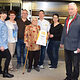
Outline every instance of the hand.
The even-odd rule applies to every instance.
[[[53,38],[54,35],[52,34],[50,34],[50,38]]]
[[[46,40],[50,39],[49,38],[49,36],[47,34]]]
[[[60,44],[60,48],[63,48],[65,46],[62,44]]]
[[[28,43],[26,43],[26,47],[29,47]]]
[[[1,51],[4,51],[4,47],[2,45],[0,48]]]
[[[80,53],[80,49],[78,47],[77,49],[77,53]]]

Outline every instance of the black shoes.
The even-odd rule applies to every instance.
[[[40,70],[40,68],[38,66],[34,68],[35,70],[39,72]]]
[[[38,73],[40,70],[40,68],[38,66],[34,68]],[[28,68],[27,71],[27,72],[31,72],[32,69]]]
[[[3,73],[3,77],[6,78],[10,78],[14,77],[14,75],[9,73]]]

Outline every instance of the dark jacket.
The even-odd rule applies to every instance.
[[[68,32],[69,33],[66,33],[67,25],[66,27],[66,22],[67,18],[65,21],[64,27],[61,39],[61,44],[64,44],[64,49],[73,51],[76,50],[78,49],[76,48],[80,48],[80,15],[78,14],[77,13],[76,17],[72,22],[70,26],[70,28]]]

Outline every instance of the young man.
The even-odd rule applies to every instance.
[[[65,57],[66,69],[66,73],[67,77],[63,80],[78,80],[79,74],[79,60],[80,46],[80,16],[77,12],[77,7],[75,3],[69,3],[68,7],[68,11],[69,15],[66,20],[65,23],[62,35],[60,47],[63,47],[63,43],[64,45],[65,53]]]
[[[24,36],[25,26],[30,24],[31,22],[27,19],[28,13],[28,11],[24,9],[23,11],[22,9],[21,15],[21,19],[19,19],[17,20],[18,30],[18,36],[17,49],[17,68],[18,70],[21,66],[21,54],[23,48],[23,66],[25,62],[26,53],[24,40]]]
[[[3,74],[3,77],[11,78],[15,76],[9,73],[8,72],[8,68],[11,58],[10,51],[9,53],[8,46],[8,31],[7,27],[5,23],[5,20],[7,16],[7,12],[3,10],[0,12],[1,19],[0,17],[0,74]],[[2,58],[6,58],[4,67],[4,71],[2,71],[1,63],[2,59]]]
[[[44,19],[44,16],[45,14],[43,10],[40,10],[39,13],[39,17],[38,24],[40,27],[40,29],[46,31],[48,34],[50,27],[50,25],[48,21]],[[43,65],[44,60],[45,56],[45,52],[46,46],[41,45],[41,52],[39,64],[40,68],[44,68]]]

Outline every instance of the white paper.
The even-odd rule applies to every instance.
[[[77,54],[77,50],[73,52],[75,53],[76,54]]]
[[[47,32],[43,30],[40,30],[39,35],[38,33],[38,38],[36,44],[46,46],[46,42]]]

